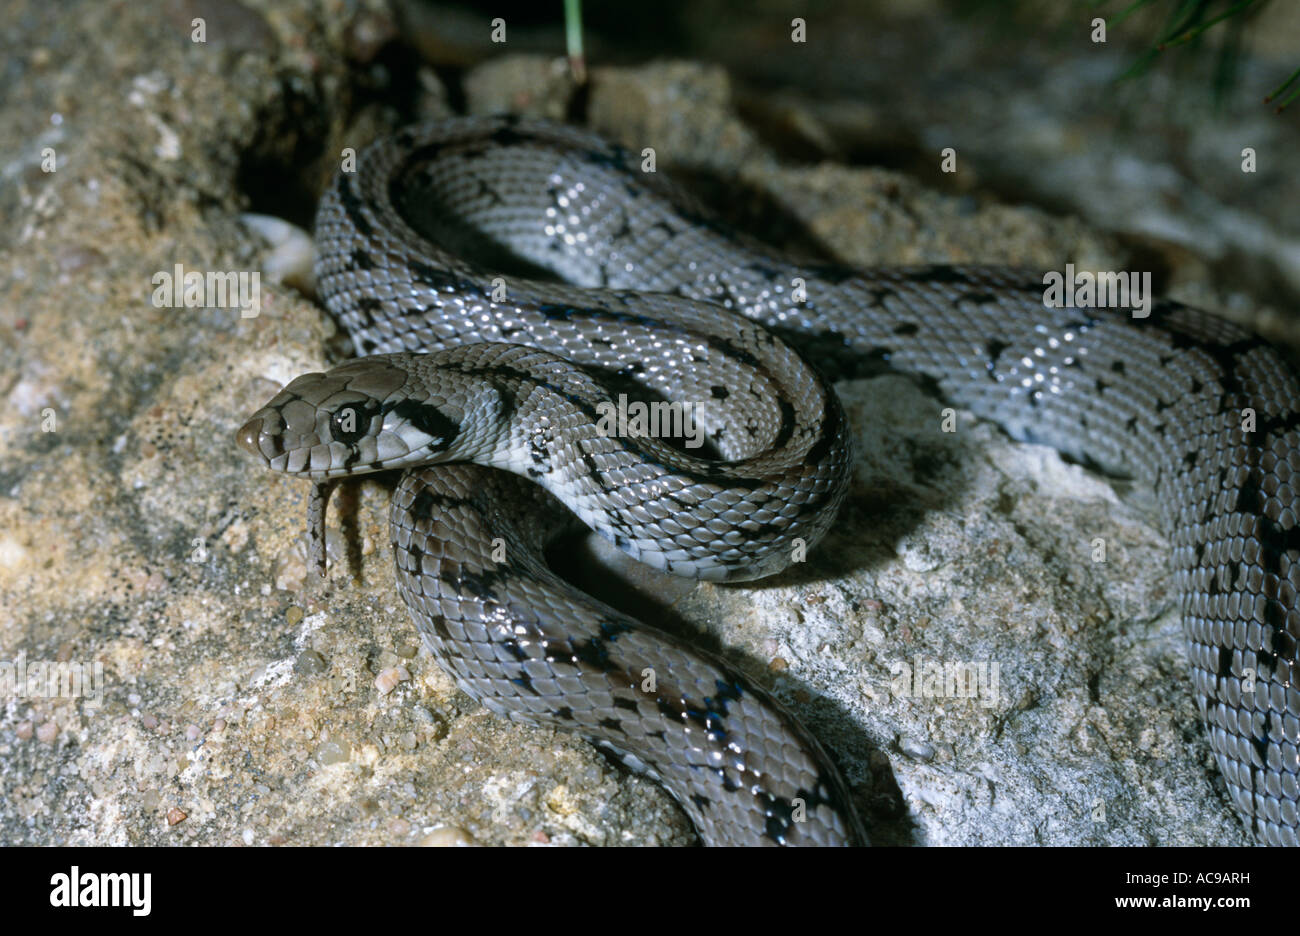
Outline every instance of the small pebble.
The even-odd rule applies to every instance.
[[[25,720],[18,723],[16,730],[17,736],[19,740],[29,740],[33,735],[34,726],[31,720]]]
[[[185,735],[187,740],[192,741],[197,740],[202,734],[201,729],[196,725],[192,724],[186,727]]]
[[[325,741],[315,749],[315,758],[323,765],[330,765],[348,761],[350,757],[350,747],[346,742],[332,741]]]
[[[188,41],[194,28],[193,19],[204,20],[206,42],[215,47],[224,47],[236,50],[271,55],[278,46],[277,36],[261,13],[236,0],[171,0],[160,7],[165,23]]]
[[[935,754],[935,748],[927,742],[902,737],[899,742],[900,751],[908,757],[925,762],[931,761]]]
[[[462,847],[473,846],[475,843],[472,837],[465,831],[456,827],[442,827],[434,830],[422,838],[419,844],[424,847]]]
[[[58,725],[52,721],[47,721],[39,726],[36,730],[36,736],[38,741],[47,744],[52,744],[57,737],[59,730]]]
[[[309,649],[301,652],[295,660],[293,667],[295,673],[307,676],[319,675],[327,671],[328,665],[323,656],[315,651]]]
[[[295,626],[301,622],[304,615],[302,609],[295,605],[288,608],[285,612],[285,618],[287,623],[291,626]]]
[[[167,813],[167,821],[169,826],[174,826],[187,819],[187,813],[176,807],[170,807]]]
[[[388,695],[399,683],[412,679],[409,672],[404,666],[398,666],[385,669],[379,673],[375,680],[375,685],[381,695]]]
[[[92,247],[77,245],[70,245],[62,248],[58,253],[58,262],[61,270],[66,273],[75,273],[91,267],[103,265],[107,259],[103,253]]]
[[[151,730],[157,728],[159,721],[156,716],[150,713],[147,713],[141,716],[141,722],[144,727]]]
[[[386,44],[397,37],[397,30],[395,24],[389,17],[365,11],[355,18],[344,32],[345,49],[349,57],[355,61],[364,64],[369,63]]]

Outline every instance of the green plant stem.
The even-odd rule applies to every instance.
[[[1287,87],[1300,78],[1300,67],[1295,71],[1276,89],[1270,94],[1264,98],[1264,102],[1268,103],[1285,91]],[[1288,97],[1288,101],[1293,98]]]
[[[1188,30],[1176,38],[1161,42],[1157,47],[1160,51],[1186,43],[1190,41],[1218,23],[1236,14],[1257,1],[1255,0],[1242,0],[1240,2],[1217,16]]]
[[[1134,12],[1143,6],[1147,5],[1154,0],[1135,0],[1130,5],[1114,17],[1107,21],[1107,28],[1114,28],[1118,26]]]
[[[581,19],[581,0],[564,0],[566,31],[566,46],[571,69],[575,83],[580,85],[586,83],[586,72]]]

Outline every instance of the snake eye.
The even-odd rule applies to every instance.
[[[371,415],[364,407],[356,405],[345,405],[331,415],[330,419],[331,433],[334,440],[349,446],[353,445],[368,433]]]

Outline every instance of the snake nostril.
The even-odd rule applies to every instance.
[[[264,457],[259,445],[259,438],[263,425],[261,417],[254,417],[244,424],[236,433],[236,441],[243,448],[251,453],[260,457]]]

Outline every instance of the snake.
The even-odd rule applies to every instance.
[[[1211,314],[1162,297],[1145,309],[1073,306],[1046,300],[1042,272],[981,264],[862,268],[792,257],[717,220],[696,197],[631,151],[578,127],[509,115],[448,118],[400,130],[368,146],[322,195],[315,222],[317,295],[350,336],[357,358],[295,379],[237,430],[236,441],[272,470],[312,480],[308,527],[322,563],[324,512],[338,478],[400,468],[389,520],[398,589],[422,638],[465,693],[512,721],[574,732],[661,784],[678,801],[706,845],[869,845],[849,784],[819,742],[770,692],[723,657],[604,605],[557,575],[544,551],[575,518],[636,559],[667,573],[726,583],[765,578],[800,560],[832,526],[850,481],[855,443],[831,381],[889,372],[908,375],[933,394],[996,424],[1014,440],[1045,444],[1086,468],[1151,484],[1167,538],[1194,699],[1231,803],[1261,843],[1295,846],[1300,828],[1300,382],[1287,357],[1251,332]],[[627,399],[682,409],[709,444],[607,419]]]

